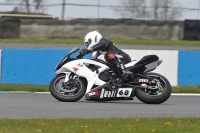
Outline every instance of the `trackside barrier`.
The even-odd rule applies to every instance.
[[[164,76],[170,81],[171,85],[176,86],[178,85],[178,79],[177,75],[178,71],[178,51],[174,51],[160,50],[122,50],[131,56],[132,60],[136,60],[138,61],[144,57],[144,56],[154,54],[158,56],[160,60],[163,60],[162,64],[156,68],[153,72],[159,73]]]
[[[200,85],[200,51],[179,51],[179,60],[178,65],[179,63],[178,69],[179,67],[178,72],[178,78],[179,76],[178,81],[179,85]]]
[[[0,50],[0,83],[5,84],[23,84],[44,85],[48,85],[51,80],[55,75],[54,68],[61,60],[71,49],[4,49]],[[153,71],[161,74],[165,76],[169,79],[170,83],[174,86],[181,85],[200,85],[200,81],[199,77],[200,73],[199,69],[200,67],[200,51],[180,51],[158,50],[129,50],[125,49],[123,50],[131,56],[132,60],[139,60],[146,55],[155,54],[159,56],[159,58],[163,60],[163,62],[157,69]],[[87,55],[83,58],[91,58],[91,55]],[[71,56],[75,58],[76,53]]]
[[[55,67],[61,60],[66,54],[68,54],[71,49],[3,49],[2,52],[2,84],[23,84],[44,85],[48,85],[53,77],[55,76],[55,72],[54,69]],[[75,57],[76,53],[74,53],[71,57]],[[86,58],[90,58],[91,55],[87,55]]]

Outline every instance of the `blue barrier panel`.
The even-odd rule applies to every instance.
[[[61,60],[71,49],[3,49],[2,52],[2,84],[23,84],[44,85],[48,85],[53,77],[55,76],[55,67]],[[87,55],[83,58],[90,58],[91,56],[92,55]],[[76,57],[74,56],[78,53],[74,53],[71,57]]]
[[[199,72],[200,64],[200,51],[180,51],[179,54],[178,72],[178,85],[200,85],[200,70]]]

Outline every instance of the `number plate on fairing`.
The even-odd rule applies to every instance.
[[[130,97],[130,96],[132,92],[132,88],[119,88],[118,92],[117,93],[116,97]]]

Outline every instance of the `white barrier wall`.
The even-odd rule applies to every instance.
[[[158,73],[166,77],[170,82],[172,86],[177,86],[178,84],[178,55],[178,51],[174,51],[160,50],[131,50],[123,49],[123,51],[130,55],[131,59],[139,61],[143,56],[154,54],[158,56],[160,60],[163,60],[162,64],[153,71],[154,72]]]

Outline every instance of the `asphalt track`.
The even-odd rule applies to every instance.
[[[145,104],[141,102],[136,98],[134,100],[126,101],[121,101],[99,102],[87,101],[83,99],[77,102],[60,102],[53,98],[51,94],[25,93],[14,93],[0,92],[0,118],[70,118],[68,117],[75,118],[106,118],[113,117],[117,118],[121,117],[125,118],[130,117],[186,117],[200,117],[200,96],[171,96],[165,103],[157,105],[151,105]]]
[[[117,45],[117,47],[125,49],[137,49],[154,50],[198,50],[198,51],[200,50],[200,46],[165,46],[149,45]],[[69,48],[78,47],[82,48],[84,47],[83,44],[1,44],[0,42],[0,49],[3,48],[37,48],[35,49],[40,48]]]

